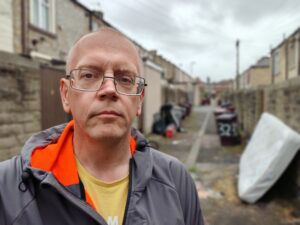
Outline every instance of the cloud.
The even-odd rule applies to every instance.
[[[288,35],[300,25],[300,5],[298,0],[254,0],[250,1],[242,0],[168,0],[162,1],[158,0],[146,1],[147,0],[107,1],[101,1],[104,18],[131,38],[149,50],[155,49],[166,58],[177,65],[181,64],[186,71],[190,71],[190,65],[192,61],[196,62],[193,71],[197,74],[203,76],[211,76],[212,80],[219,80],[230,76],[235,77],[236,56],[235,41],[240,38],[240,70],[243,71],[253,64],[261,57],[269,53],[271,46],[276,47],[282,40],[283,33]],[[88,0],[84,0],[83,4],[88,4]]]
[[[276,17],[281,16],[285,14],[297,12],[299,8],[299,2],[296,0],[261,0],[251,1],[231,0],[226,1],[219,1],[219,10],[223,10],[228,12],[232,17],[235,21],[237,23],[244,25],[251,25],[259,23],[262,20],[267,17]]]

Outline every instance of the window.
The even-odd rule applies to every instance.
[[[296,58],[295,43],[296,42],[292,41],[288,44],[288,67],[289,69],[293,69],[295,66],[296,62]]]
[[[30,10],[31,8],[30,15],[30,23],[39,28],[50,32],[55,33],[55,0],[30,0]]]
[[[273,73],[274,75],[278,75],[280,72],[280,60],[279,55],[280,57],[279,53],[279,49],[278,49],[274,52],[273,59]]]

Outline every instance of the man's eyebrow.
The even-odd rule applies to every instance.
[[[114,71],[116,73],[123,73],[131,75],[136,75],[136,72],[127,68],[115,68]]]
[[[79,66],[78,69],[90,69],[98,71],[102,71],[100,64],[99,66],[95,65],[81,65],[83,66]]]

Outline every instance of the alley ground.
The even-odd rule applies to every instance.
[[[184,120],[182,126],[188,131],[184,133],[176,133],[173,138],[167,138],[157,135],[152,134],[147,137],[152,143],[157,145],[160,151],[174,156],[184,163],[194,178],[196,183],[206,223],[206,225],[300,225],[300,199],[278,197],[274,195],[267,196],[257,203],[252,205],[241,202],[237,195],[237,190],[238,168],[240,156],[244,148],[242,145],[231,147],[222,147],[216,131],[216,126],[213,113],[214,107],[200,107],[194,108],[192,114]]]

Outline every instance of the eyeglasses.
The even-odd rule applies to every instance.
[[[72,88],[77,90],[89,92],[94,92],[98,91],[101,87],[103,83],[105,78],[113,79],[114,83],[115,89],[119,94],[133,96],[139,96],[147,85],[144,78],[137,76],[133,75],[121,74],[115,74],[114,77],[104,76],[104,73],[100,72],[96,70],[88,69],[74,69],[70,71],[70,74],[66,75],[66,78],[70,80],[70,84]]]

